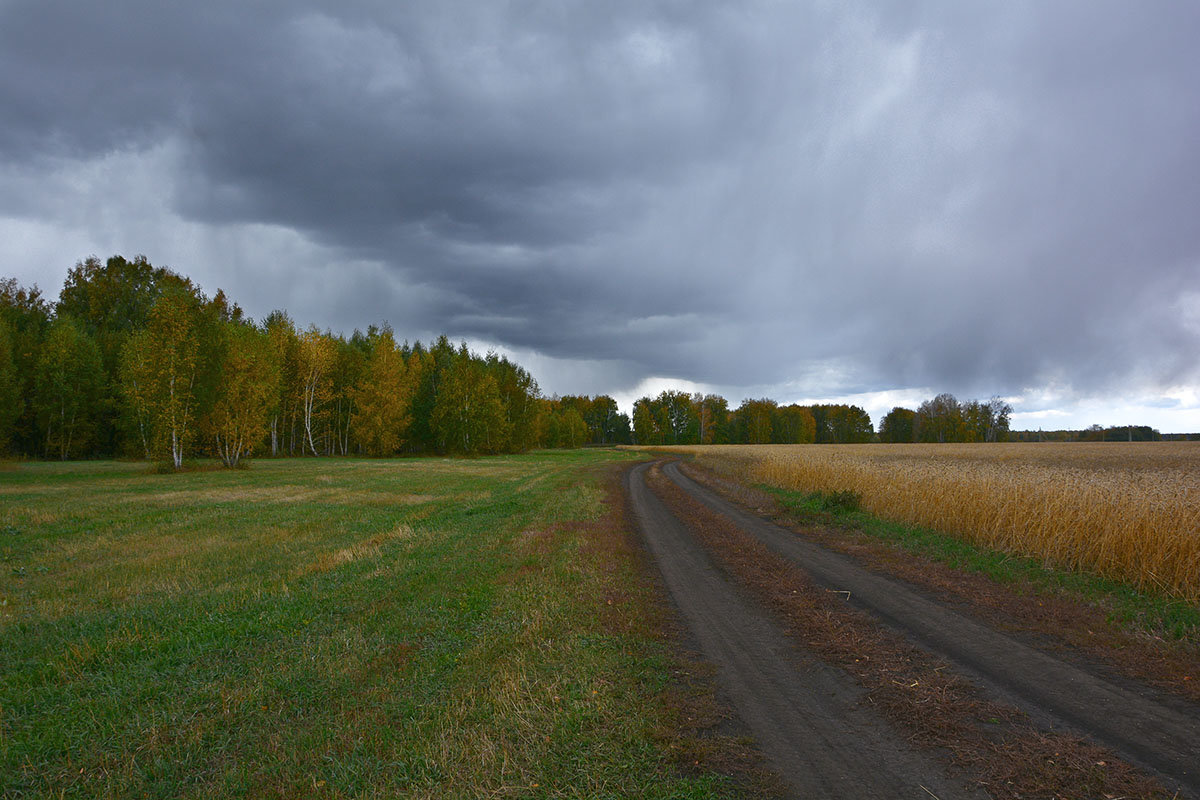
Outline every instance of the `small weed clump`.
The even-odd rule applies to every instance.
[[[858,511],[861,507],[862,498],[861,494],[852,490],[835,490],[816,493],[815,500],[822,511],[833,513]]]

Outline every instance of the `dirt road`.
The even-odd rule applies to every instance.
[[[737,712],[752,729],[769,761],[799,796],[845,797],[983,797],[971,775],[951,775],[935,753],[909,746],[903,733],[860,702],[864,691],[851,676],[808,653],[748,593],[717,566],[683,521],[646,486],[646,464],[626,474],[633,513],[679,610],[695,634],[706,657],[713,662]],[[987,626],[889,576],[867,572],[848,557],[827,550],[731,504],[681,474],[673,463],[662,472],[689,496],[736,525],[820,585],[845,594],[848,602],[916,645],[943,658],[990,695],[1024,710],[1045,730],[1067,730],[1100,743],[1158,777],[1169,792],[1200,799],[1200,713],[1186,703],[1035,648],[1013,636]]]

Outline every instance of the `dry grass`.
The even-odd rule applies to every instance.
[[[364,557],[380,556],[382,545],[394,539],[406,538],[413,535],[413,530],[408,524],[401,524],[392,530],[378,534],[358,543],[321,555],[317,559],[294,572],[293,576],[298,577],[315,573],[326,572],[337,567],[354,562]]]
[[[980,545],[1039,559],[1058,567],[1090,572],[1195,602],[1200,601],[1200,443],[1084,443],[1050,444],[706,446],[669,449],[694,455],[699,464],[753,482],[804,492],[854,491],[860,495],[863,509],[879,516],[956,535]]]

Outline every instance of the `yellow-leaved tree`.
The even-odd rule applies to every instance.
[[[356,438],[368,454],[376,456],[392,455],[399,450],[411,420],[412,399],[419,379],[419,359],[411,359],[407,364],[401,350],[397,347],[392,329],[386,324],[382,329],[369,334],[369,352],[361,381],[352,393],[355,408],[353,422]]]
[[[186,290],[167,290],[156,302],[149,313],[147,326],[130,337],[123,347],[121,361],[122,393],[141,429],[149,455],[167,455],[176,469],[182,466],[183,458],[194,436],[198,400],[197,387],[201,365],[199,308],[195,297]]]
[[[312,326],[299,336],[296,352],[296,376],[299,381],[298,392],[305,439],[313,456],[319,455],[313,431],[332,393],[332,373],[337,353],[333,338]]]
[[[206,427],[213,438],[215,448],[225,467],[237,467],[242,458],[252,454],[254,445],[266,438],[269,415],[277,394],[279,371],[272,343],[266,334],[249,325],[236,322],[222,322],[219,326],[220,370],[215,400],[206,420]]]

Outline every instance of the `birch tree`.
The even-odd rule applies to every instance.
[[[495,377],[504,412],[505,424],[501,429],[493,430],[493,434],[503,434],[503,440],[493,439],[490,445],[497,450],[522,452],[530,449],[536,445],[538,437],[538,422],[540,390],[536,381],[526,370],[505,358],[490,353],[485,363],[487,371]]]
[[[467,454],[498,451],[497,443],[506,439],[508,434],[503,405],[495,378],[484,370],[479,362],[471,357],[464,344],[452,365],[443,376],[431,417],[431,426],[442,450]]]
[[[369,455],[382,456],[394,454],[400,447],[411,420],[411,406],[420,364],[417,358],[406,363],[402,353],[397,347],[391,327],[384,326],[383,330],[369,334],[370,348],[361,381],[351,394],[355,407],[353,422],[357,439]]]
[[[552,442],[551,446],[572,449],[582,446],[587,440],[589,433],[588,427],[583,417],[576,408],[568,407],[561,410],[552,417],[550,430]]]
[[[768,398],[744,400],[737,412],[745,432],[745,442],[751,444],[766,444],[771,443],[773,435],[773,422],[772,418],[777,408],[777,402]]]
[[[331,337],[312,326],[299,336],[297,351],[297,375],[299,379],[300,411],[306,443],[312,455],[319,455],[314,429],[320,421],[319,417],[331,395],[332,381],[331,371],[336,357],[334,343]]]
[[[274,365],[278,375],[276,391],[271,404],[269,423],[271,456],[277,456],[285,450],[291,455],[295,454],[296,424],[299,393],[297,389],[299,382],[297,375],[298,347],[298,336],[293,322],[286,312],[277,310],[267,316],[263,326],[266,335],[271,344]]]
[[[169,457],[173,466],[178,470],[195,434],[194,425],[197,413],[197,382],[201,367],[199,316],[195,297],[186,291],[174,290],[164,293],[151,309],[146,329],[126,343],[124,376],[127,382],[122,387],[127,402],[142,409],[149,434],[147,438],[151,455],[161,453]]]
[[[922,403],[916,412],[915,421],[916,439],[921,442],[957,442],[965,440],[965,425],[962,408],[953,394],[943,393]]]
[[[265,334],[248,325],[226,322],[219,326],[221,351],[220,377],[215,402],[207,418],[207,427],[211,434],[215,450],[226,467],[237,467],[242,458],[251,455],[255,445],[266,437],[270,407],[277,394],[278,370],[273,357],[272,344]]]
[[[46,454],[65,460],[86,447],[93,433],[97,399],[102,380],[102,368],[100,352],[94,340],[70,317],[62,316],[53,322],[40,351],[35,382],[35,401]]]
[[[793,444],[803,444],[812,443],[815,438],[815,419],[808,407],[793,404],[776,408],[772,417],[772,443]]]
[[[351,448],[352,431],[356,417],[356,390],[362,383],[369,350],[369,338],[356,330],[352,338],[348,341],[341,337],[331,337],[334,351],[334,357],[331,369],[330,404],[327,418],[330,435],[326,447],[327,453],[348,455]]]
[[[660,428],[650,398],[644,397],[635,402],[633,410],[633,434],[637,444],[642,445],[660,445],[664,443],[663,432]]]
[[[118,381],[121,391],[126,423],[140,444],[143,456],[147,459],[151,458],[152,421],[150,417],[150,405],[147,392],[152,378],[150,369],[148,335],[143,329],[131,335],[127,340],[120,354]]]

